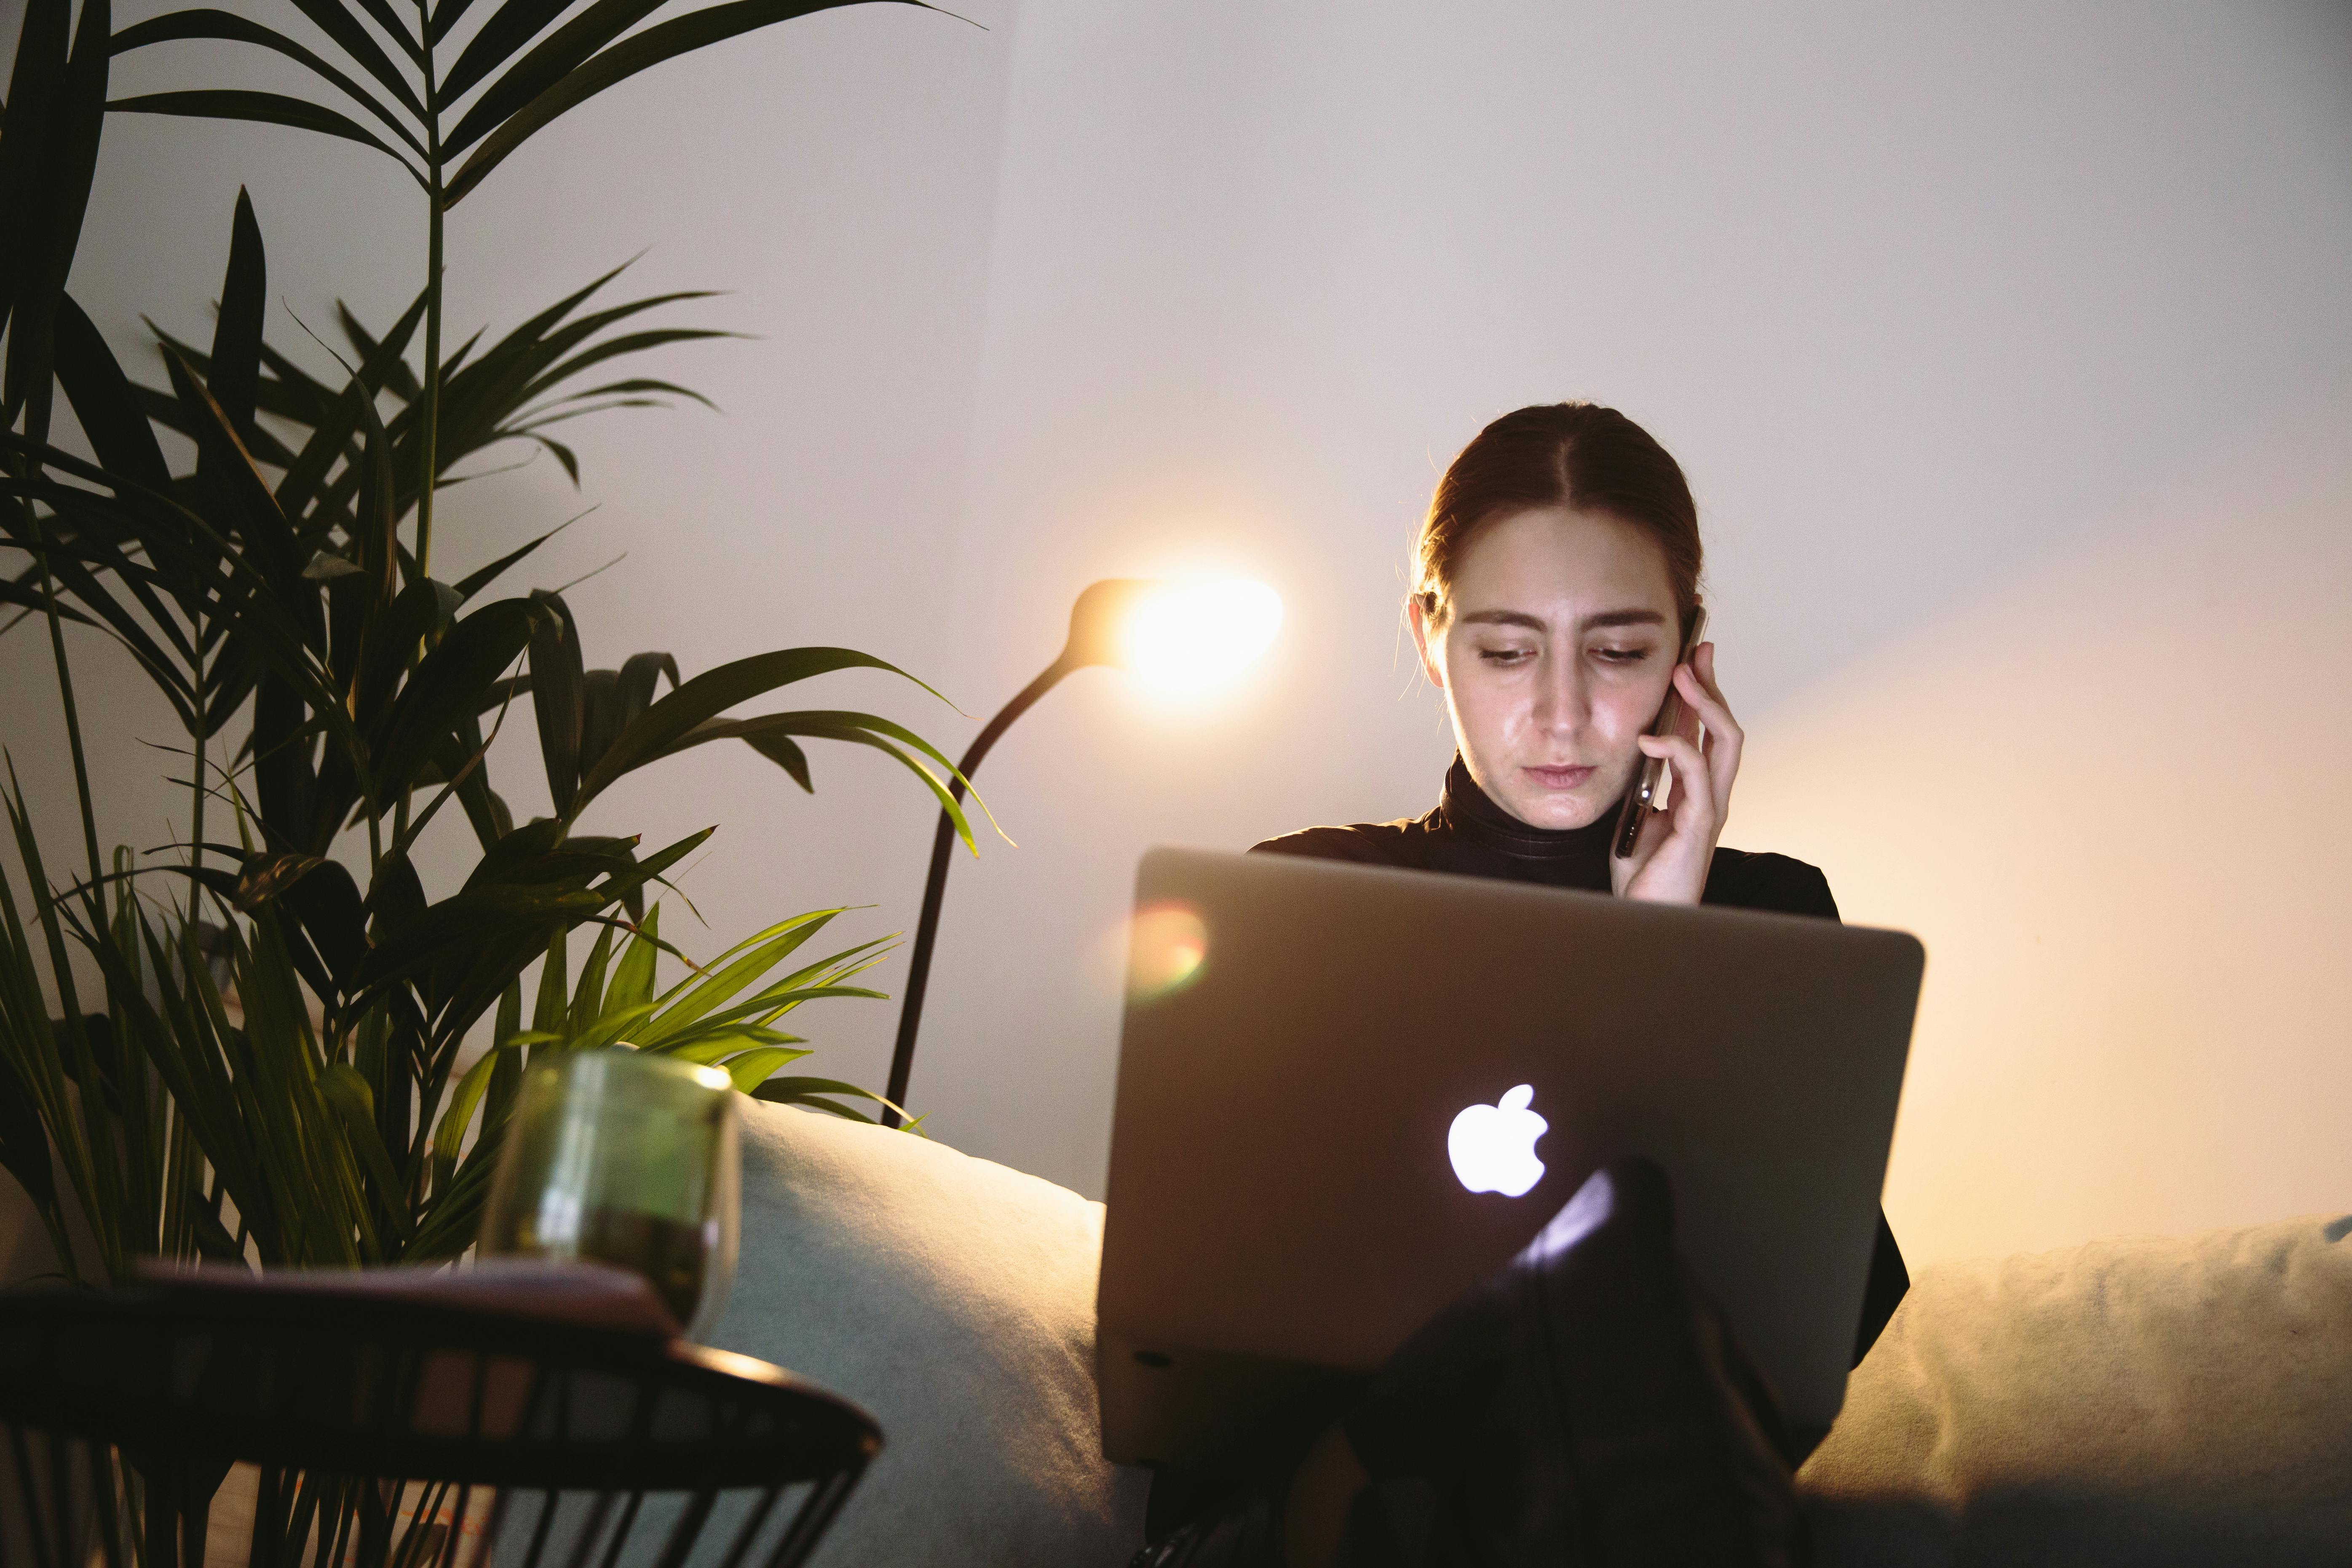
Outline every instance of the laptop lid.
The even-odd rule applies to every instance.
[[[1517,1251],[1601,1163],[1632,1153],[1654,1159],[1673,1182],[1679,1247],[1795,1424],[1825,1428],[1840,1406],[1856,1329],[1925,952],[1910,935],[1801,917],[1650,904],[1513,883],[1297,858],[1158,848],[1139,864],[1108,1188],[1097,1348],[1106,1455],[1120,1462],[1199,1463],[1222,1452],[1317,1382],[1371,1370],[1442,1305]]]

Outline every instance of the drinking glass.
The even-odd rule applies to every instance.
[[[740,1205],[739,1133],[731,1079],[724,1071],[623,1047],[581,1051],[526,1074],[485,1209],[478,1254],[596,1261],[632,1269],[645,1278],[690,1338],[708,1331],[724,1303],[735,1269]]]

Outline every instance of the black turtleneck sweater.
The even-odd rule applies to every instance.
[[[1438,805],[1418,818],[1375,824],[1311,827],[1256,844],[1254,850],[1607,892],[1612,889],[1608,853],[1618,814],[1612,808],[1587,827],[1563,830],[1538,829],[1514,817],[1485,795],[1458,756],[1447,773]],[[1785,856],[1718,848],[1712,860],[1702,900],[1707,904],[1837,920],[1839,911],[1820,869]],[[1854,1352],[1856,1364],[1878,1336],[1908,1289],[1908,1273],[1882,1213]]]

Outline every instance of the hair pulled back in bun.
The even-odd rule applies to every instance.
[[[1521,408],[1492,422],[1461,451],[1443,476],[1415,543],[1412,595],[1433,626],[1443,624],[1449,612],[1449,593],[1463,552],[1479,525],[1496,517],[1535,508],[1559,507],[1612,516],[1652,535],[1662,549],[1682,628],[1687,628],[1696,603],[1703,553],[1694,501],[1680,465],[1647,432],[1617,410],[1580,401]]]

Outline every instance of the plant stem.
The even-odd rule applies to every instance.
[[[417,0],[420,68],[423,78],[429,182],[425,339],[419,414],[419,459],[415,573],[418,580],[429,579],[437,456],[438,416],[442,378],[443,280],[445,214],[443,162],[440,135],[440,89],[435,65],[428,0]],[[394,805],[396,842],[406,837],[411,805],[405,790]],[[381,859],[371,821],[372,867]]]
[[[443,319],[444,208],[439,167],[436,161],[429,195],[428,269],[429,276],[425,328],[425,360],[421,403],[421,463],[416,555],[418,577],[428,577],[437,456],[437,425],[442,377],[440,348]]]
[[[191,618],[192,720],[190,729],[193,768],[190,864],[191,869],[184,929],[188,940],[184,962],[194,956],[193,935],[197,917],[197,904],[201,884],[194,873],[201,868],[204,852],[205,739],[206,715],[204,639],[200,611]]]
[[[437,424],[442,376],[441,352],[445,217],[444,174],[439,123],[441,103],[430,38],[430,19],[426,0],[418,0],[427,140],[428,189],[428,254],[425,360],[420,405],[420,464],[416,560],[418,577],[429,576],[435,483],[437,468]]]
[[[92,796],[75,693],[47,556],[47,538],[28,500],[21,502],[37,547],[45,615],[48,626],[75,776],[90,876],[89,899],[96,900],[103,885],[104,870],[95,824]]]

